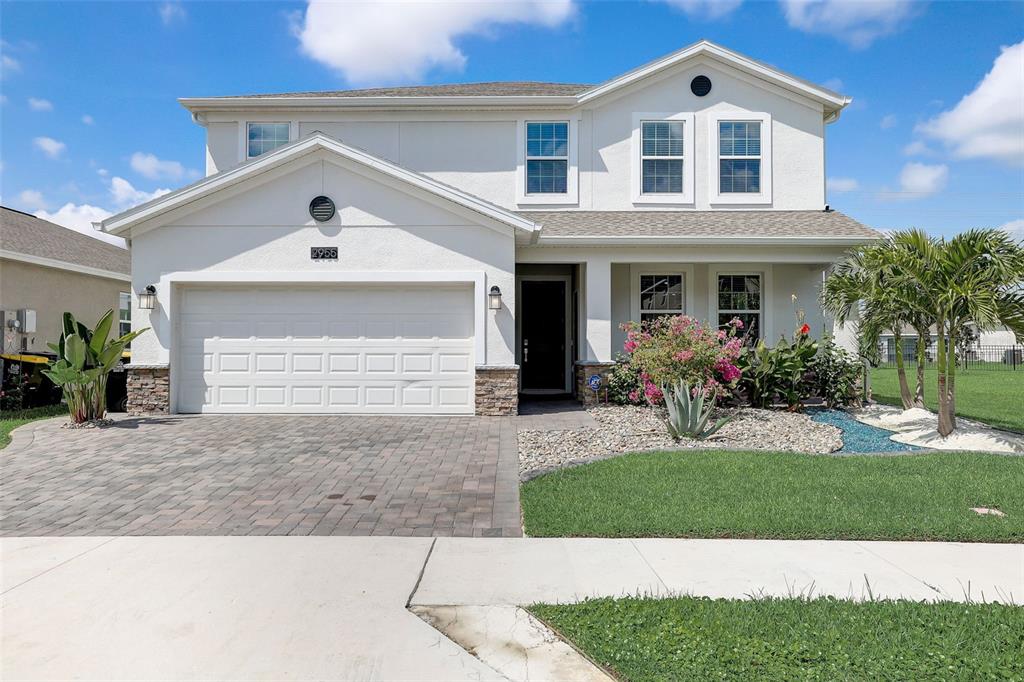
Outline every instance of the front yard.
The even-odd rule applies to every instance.
[[[67,407],[63,405],[52,405],[48,406],[0,413],[0,449],[6,447],[11,441],[11,432],[18,427],[33,421],[67,414]]]
[[[994,604],[922,603],[906,601],[851,602],[826,598],[810,600],[791,599],[722,600],[684,597],[669,599],[597,599],[576,604],[531,606],[530,611],[553,627],[596,662],[621,679],[632,681],[739,679],[748,680],[977,680],[984,679],[1017,680],[1024,678],[1024,608]]]
[[[1020,409],[1024,401],[1024,370],[992,370],[974,369],[957,372],[956,377],[956,406],[958,415],[998,427],[1024,432],[1024,410]],[[871,371],[872,392],[875,401],[900,406],[899,389],[896,369],[876,368]],[[925,369],[925,403],[934,412],[937,408],[937,369]],[[913,390],[916,370],[911,366],[907,371]]]
[[[555,472],[526,482],[520,489],[525,531],[530,536],[561,537],[658,537],[910,540],[1024,542],[1024,457],[969,453],[934,453],[894,456],[828,456],[773,452],[693,450],[628,455]],[[976,514],[971,507],[997,508],[1006,516]]]

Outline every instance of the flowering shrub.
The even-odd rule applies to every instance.
[[[643,395],[644,387],[638,373],[631,365],[628,357],[620,353],[616,358],[616,363],[609,373],[608,384],[608,393],[610,401],[617,404],[630,405],[643,405],[647,403]]]
[[[679,381],[693,386],[702,384],[705,396],[718,395],[720,388],[733,385],[742,375],[736,363],[742,349],[742,340],[736,337],[736,331],[742,329],[742,322],[735,318],[726,329],[717,330],[693,318],[683,315],[662,317],[642,324],[631,322],[621,326],[628,336],[623,349],[628,355],[630,365],[637,374],[641,385],[636,396],[627,396],[632,400],[644,399],[652,405],[663,401],[662,387],[676,385]]]

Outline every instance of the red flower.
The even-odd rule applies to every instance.
[[[810,329],[809,325],[805,323],[806,324],[803,324],[799,331],[801,335],[806,335],[809,333]]]

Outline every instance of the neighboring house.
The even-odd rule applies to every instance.
[[[3,330],[3,352],[48,352],[47,343],[56,342],[62,332],[62,316],[66,311],[91,326],[110,308],[119,314],[119,326],[122,334],[130,330],[130,258],[127,250],[16,210],[0,206],[0,307]]]
[[[207,178],[102,222],[103,229],[131,240],[134,292],[155,288],[155,308],[133,310],[135,324],[153,328],[135,341],[130,389],[133,409],[189,412],[392,413],[512,413],[518,393],[572,393],[591,400],[588,378],[606,374],[624,340],[619,324],[656,315],[686,313],[721,325],[736,316],[769,342],[795,328],[793,294],[815,333],[831,328],[816,303],[824,271],[850,246],[877,239],[876,232],[825,206],[825,131],[851,99],[705,41],[598,85],[511,82],[187,99],[180,101],[206,131]]]

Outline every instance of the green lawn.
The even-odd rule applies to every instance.
[[[1024,371],[974,369],[965,371],[958,371],[956,375],[956,398],[958,415],[984,422],[999,427],[1024,432]],[[876,368],[871,371],[872,392],[875,399],[882,403],[900,405],[898,380],[896,369]],[[925,398],[927,406],[933,410],[937,410],[937,370],[925,369]],[[913,391],[916,381],[916,369],[908,367],[908,380]]]
[[[11,441],[10,434],[15,428],[36,420],[67,414],[67,407],[62,405],[49,406],[9,412],[0,412],[0,449],[6,447]]]
[[[682,680],[1024,680],[1024,608],[990,604],[924,603],[901,601],[852,602],[827,598],[815,599],[716,600],[682,597],[669,599],[597,599],[570,605],[533,605],[529,610],[553,627],[597,663],[630,682]]]
[[[521,485],[521,499],[526,533],[533,536],[835,539],[1024,542],[1024,457],[963,453],[936,453],[895,456],[816,456],[787,453],[700,450],[627,455],[545,475]],[[998,507],[1006,517],[980,516],[969,510],[976,506]]]

